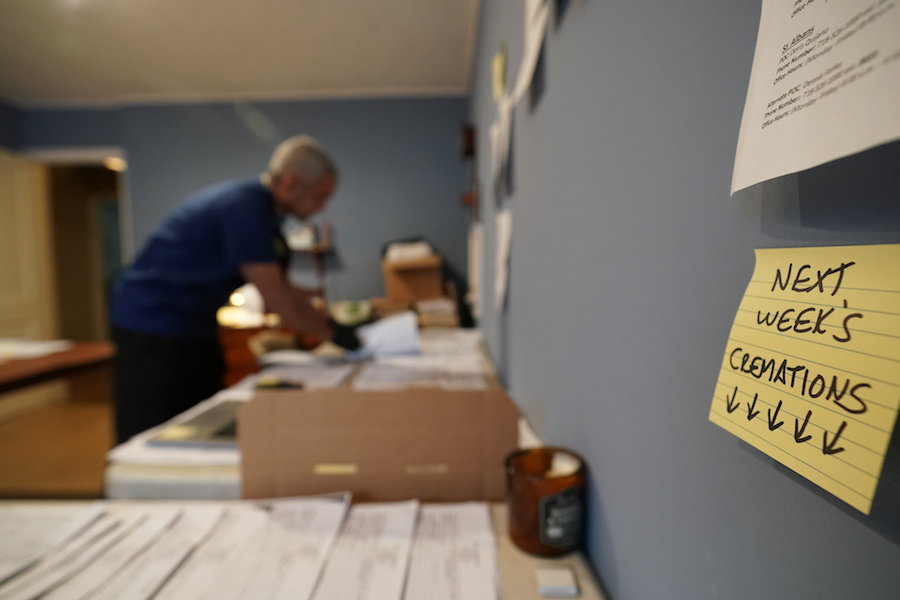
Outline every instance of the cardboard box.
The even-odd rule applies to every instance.
[[[238,412],[238,437],[242,455],[242,494],[245,499],[317,494],[349,490],[357,501],[392,501],[417,498],[423,501],[502,501],[505,496],[505,457],[518,446],[518,410],[504,390],[454,391],[427,388],[388,392],[362,392],[345,389],[312,391],[286,390],[261,390]]]
[[[376,319],[379,319],[398,314],[411,310],[412,304],[408,302],[395,302],[387,298],[376,298],[370,298],[372,314]]]
[[[441,273],[441,259],[437,256],[431,256],[426,258],[400,262],[382,261],[382,266],[386,295],[392,302],[407,303],[443,297],[443,289]]]

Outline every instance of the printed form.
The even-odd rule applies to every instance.
[[[348,507],[347,499],[309,499],[276,500],[268,508],[240,507],[230,510],[217,530],[157,596],[157,600],[209,597],[217,600],[266,598],[306,600],[310,598]]]
[[[494,600],[498,597],[497,554],[488,506],[484,503],[429,504],[422,507],[414,544],[404,600],[416,600],[426,598],[432,600],[466,600],[471,599]]]
[[[136,508],[123,509],[140,515],[135,527],[104,553],[47,595],[42,596],[42,600],[73,600],[92,597],[103,585],[152,544],[169,528],[180,515],[180,511],[176,508],[160,509],[147,513]]]
[[[139,512],[133,511],[115,516],[108,514],[103,515],[77,536],[47,555],[45,559],[28,571],[4,583],[0,588],[0,600],[30,600],[42,596],[70,578],[127,536],[139,522],[142,516]]]
[[[331,600],[349,598],[356,600],[401,600],[419,506],[417,501],[392,503],[364,504],[353,507],[334,547],[319,585],[314,596],[314,600]]]
[[[0,508],[0,583],[33,564],[49,551],[74,536],[92,522],[99,518],[103,511],[103,503],[69,505],[58,503],[48,503],[44,505],[27,505],[13,504]]]
[[[221,505],[202,505],[195,506],[183,505],[178,519],[149,547],[121,570],[96,593],[91,596],[91,600],[116,600],[124,598],[131,600],[139,600],[152,598],[171,574],[175,572],[196,547],[205,540],[221,520],[224,511]]]
[[[251,503],[179,502],[106,503],[70,510],[33,507],[0,509],[0,525],[6,533],[15,530],[8,521],[14,515],[26,524],[18,526],[16,537],[0,538],[5,556],[12,556],[7,542],[14,539],[23,548],[31,548],[27,564],[0,585],[0,600],[156,599],[165,600],[212,598],[219,600],[266,598],[332,600],[344,597],[359,600],[402,600],[425,598],[436,600],[495,600],[498,596],[497,554],[488,507],[482,503],[428,505],[420,511],[417,501],[349,506],[349,494],[339,498],[300,498]],[[28,521],[43,517],[53,526],[53,534]]]
[[[806,169],[880,145],[900,138],[900,9],[897,0],[763,0],[759,31],[737,148],[731,193],[766,180]]]

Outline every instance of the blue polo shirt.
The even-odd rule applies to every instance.
[[[257,179],[223,184],[203,190],[190,198],[167,218],[154,233],[119,281],[112,299],[112,323],[118,327],[153,334],[197,338],[216,336],[216,310],[225,304],[233,291],[245,283],[238,268],[242,263],[276,262],[275,231],[277,227],[273,196]]]

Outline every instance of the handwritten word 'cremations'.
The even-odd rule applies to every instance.
[[[729,358],[729,364],[733,370],[749,374],[758,379],[766,377],[769,382],[782,384],[792,389],[799,389],[801,396],[817,399],[823,396],[826,401],[832,401],[838,406],[849,413],[860,414],[867,411],[866,401],[861,396],[862,390],[871,389],[871,385],[867,383],[857,383],[851,386],[850,378],[843,379],[843,385],[841,385],[837,376],[832,376],[829,384],[826,376],[813,373],[804,365],[790,365],[785,358],[778,364],[775,359],[752,355],[743,351],[739,346],[732,351]],[[845,397],[849,392],[849,398]]]

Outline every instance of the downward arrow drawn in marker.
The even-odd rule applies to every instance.
[[[758,395],[759,394],[755,394],[752,404],[748,403],[748,415],[747,417],[748,421],[753,419],[761,411],[754,411],[755,405],[757,401]]]
[[[775,421],[782,405],[782,401],[780,399],[775,410],[774,416],[771,409],[767,409],[768,417],[768,426],[771,432],[772,431],[777,429],[784,424],[784,421],[781,421],[776,424]]]
[[[802,426],[799,426],[799,420],[795,418],[795,432],[794,434],[795,442],[802,443],[807,441],[812,438],[812,435],[802,436],[809,421],[812,411],[808,411]]]
[[[847,423],[844,421],[839,428],[831,442],[828,442],[828,431],[823,431],[823,453],[827,455],[834,454],[844,451],[844,447],[834,448],[835,444],[841,435]]]
[[[730,414],[739,407],[739,402],[736,401],[736,397],[738,389],[736,385],[733,395],[729,398],[726,394],[727,408],[727,412]]]

